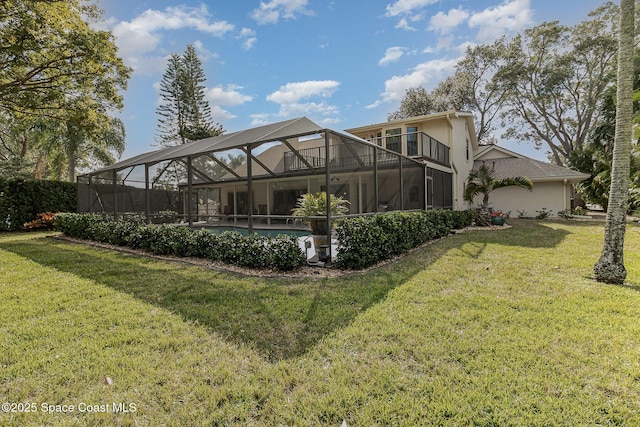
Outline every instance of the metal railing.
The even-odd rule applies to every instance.
[[[412,133],[393,135],[369,139],[372,143],[403,154],[410,157],[419,157],[448,166],[450,165],[450,148],[438,140],[423,132],[412,132]]]
[[[373,167],[374,163],[373,149],[367,148],[366,153],[354,154],[340,145],[331,145],[329,148],[329,160],[331,168],[335,170],[348,169],[368,168]],[[326,165],[326,156],[325,147],[315,147],[306,149],[299,150],[295,153],[290,151],[284,153],[284,171],[292,171],[307,170],[313,168],[324,168]],[[399,164],[399,155],[380,150],[377,154],[377,164],[381,166],[388,165]]]
[[[415,133],[402,134],[370,139],[369,141],[377,145],[410,157],[420,157],[443,165],[450,166],[450,148],[436,139],[423,132],[413,132]],[[324,168],[326,164],[326,154],[325,147],[314,147],[291,152],[284,152],[284,171],[297,171],[318,168]],[[373,166],[374,160],[372,148],[367,148],[364,153],[355,153],[345,149],[341,144],[329,146],[329,156],[330,166],[334,169],[368,168]],[[399,163],[399,156],[380,149],[377,154],[377,165],[391,165]]]

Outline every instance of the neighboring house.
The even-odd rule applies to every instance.
[[[474,157],[474,169],[478,169],[483,164],[494,170],[496,179],[520,176],[528,177],[533,183],[533,192],[517,187],[506,187],[495,190],[489,195],[490,206],[495,210],[510,211],[512,216],[527,212],[525,216],[536,216],[536,212],[544,209],[551,212],[551,216],[557,216],[558,212],[572,208],[572,187],[575,183],[587,179],[589,175],[566,168],[532,159],[496,145],[480,146]],[[481,203],[481,196],[477,196],[476,205]]]

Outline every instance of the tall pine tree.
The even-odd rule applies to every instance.
[[[218,123],[214,125],[209,104],[205,97],[205,89],[204,84],[206,80],[201,62],[193,46],[188,45],[183,56],[173,54],[169,59],[167,67],[160,83],[160,94],[162,102],[156,110],[159,116],[157,142],[163,147],[181,144],[222,134],[225,129]]]

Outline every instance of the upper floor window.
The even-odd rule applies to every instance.
[[[470,146],[469,141],[470,140],[466,139],[466,160],[468,161],[470,158]]]
[[[385,131],[386,141],[386,149],[400,153],[401,153],[401,132],[402,132],[401,128],[397,128],[393,129],[389,129]]]
[[[406,143],[407,145],[407,156],[418,156],[418,127],[407,127]]]

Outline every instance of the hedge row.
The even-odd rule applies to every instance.
[[[304,264],[306,260],[295,237],[285,235],[269,238],[255,234],[246,237],[237,232],[231,231],[215,234],[205,230],[197,230],[187,227],[149,225],[138,221],[113,221],[96,214],[84,214],[62,213],[55,216],[55,229],[70,237],[85,239],[148,251],[157,255],[173,255],[181,257],[198,257],[251,268],[273,268],[283,271],[291,270]]]
[[[349,218],[339,220],[336,228],[337,238],[340,243],[338,254],[338,263],[342,268],[351,269],[362,269],[381,261],[401,254],[430,240],[448,235],[452,229],[459,229],[471,225],[475,218],[475,210],[460,211],[440,210],[414,212],[389,212],[366,217]]]
[[[0,178],[0,230],[21,230],[25,224],[36,219],[39,213],[50,212],[76,212],[77,189],[76,184],[67,182],[55,181],[28,180],[18,179],[7,180]]]

